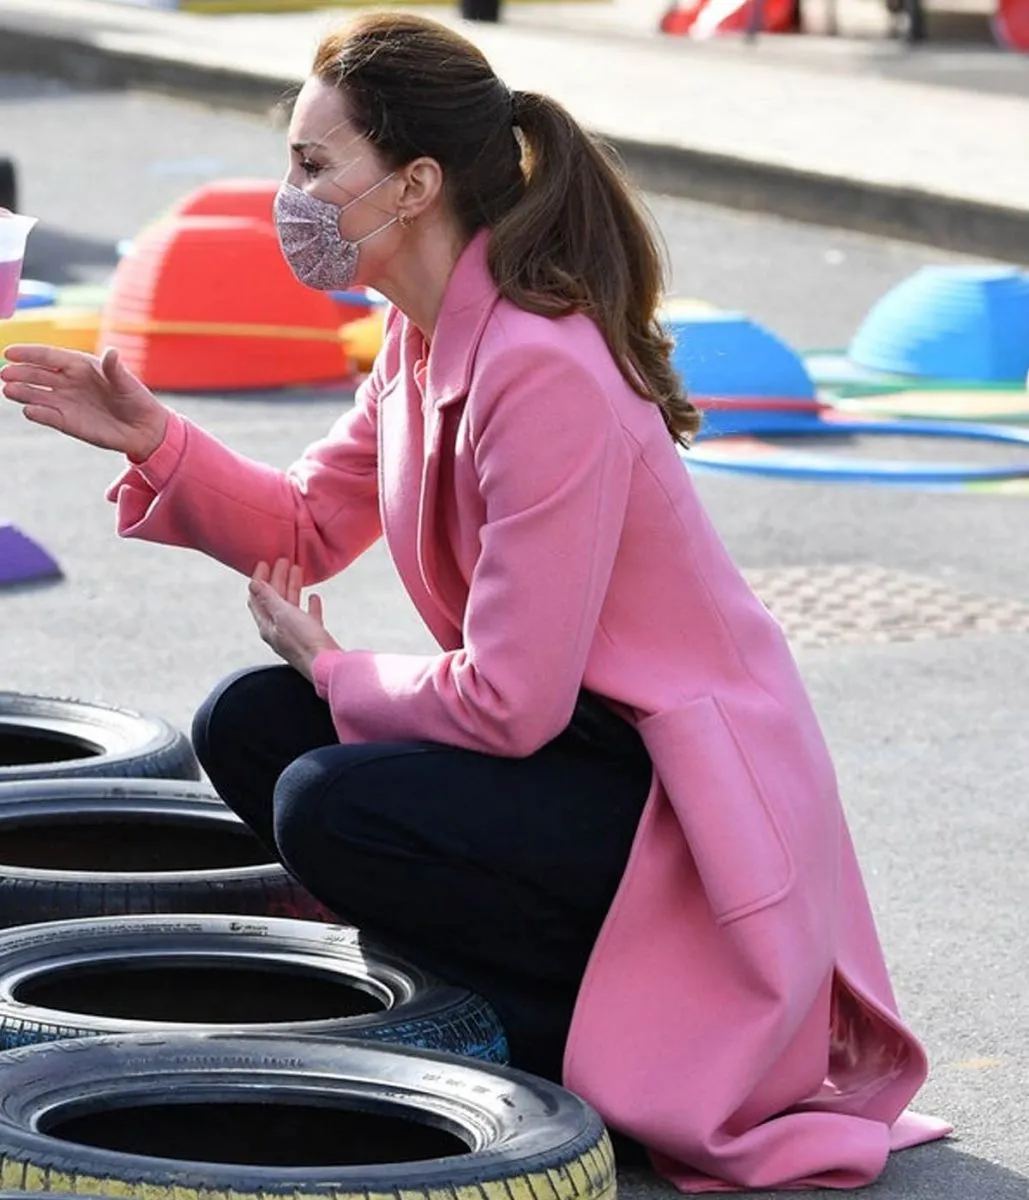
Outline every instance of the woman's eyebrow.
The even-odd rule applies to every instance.
[[[326,148],[322,142],[313,141],[301,141],[291,143],[291,149],[298,152],[302,152],[307,149],[313,148],[324,149]]]

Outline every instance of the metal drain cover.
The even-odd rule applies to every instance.
[[[783,627],[789,640],[795,645],[820,646],[862,642],[881,643],[955,637],[971,633],[1029,632],[1029,606],[1013,600],[953,590],[930,578],[870,565],[840,564],[744,570],[748,582]]]

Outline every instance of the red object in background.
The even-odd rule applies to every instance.
[[[677,5],[665,13],[659,26],[661,32],[676,35],[683,35],[695,38],[714,36],[720,33],[742,33],[749,29],[752,18],[754,0],[692,0],[684,5]],[[766,33],[787,33],[800,31],[799,8],[795,0],[763,0],[759,31]]]
[[[274,223],[274,200],[281,181],[252,178],[230,178],[206,183],[175,204],[171,210],[172,215],[187,216],[224,216],[245,217]]]
[[[212,181],[201,186],[173,206],[171,214],[181,216],[223,216],[246,217],[274,224],[274,200],[281,181],[252,178],[230,178]],[[365,317],[375,308],[373,302],[367,298],[362,288],[356,288],[346,292],[329,293],[337,309],[340,325]]]
[[[114,274],[102,320],[100,344],[118,348],[127,366],[152,388],[174,391],[221,391],[276,388],[347,380],[352,371],[339,337],[340,313],[331,298],[298,282],[283,257],[273,225],[263,220],[218,216],[173,216],[157,223],[139,235],[132,253],[121,260]]]
[[[1009,48],[1024,52],[1029,52],[1029,0],[998,0],[998,9],[993,21],[994,36],[999,43]]]

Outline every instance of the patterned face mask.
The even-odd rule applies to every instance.
[[[344,290],[352,285],[356,276],[360,245],[397,223],[399,218],[394,216],[358,240],[352,241],[342,237],[339,227],[341,215],[394,176],[394,171],[342,206],[317,199],[284,180],[276,196],[274,207],[275,223],[282,252],[298,280],[311,288],[328,291]]]

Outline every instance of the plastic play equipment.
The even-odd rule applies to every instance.
[[[906,390],[895,392],[875,392],[865,395],[855,394],[835,399],[832,406],[843,413],[877,417],[981,422],[989,424],[1022,423],[1029,422],[1029,397],[1022,388],[969,389],[952,388],[941,390]]]
[[[132,254],[122,259],[115,273],[101,327],[102,341],[119,349],[127,366],[152,387],[171,391],[248,390],[344,381],[352,372],[339,338],[340,314],[330,296],[299,284],[285,261],[271,223],[247,218],[218,216],[175,216],[158,222],[139,235]]]
[[[348,322],[340,329],[340,336],[345,352],[359,371],[365,372],[370,371],[375,357],[381,347],[384,336],[385,318],[385,307],[380,307],[361,319]]]
[[[384,310],[386,302],[369,294],[367,290],[359,287],[342,291],[333,291],[328,294],[336,306],[341,324],[360,321],[372,316],[379,310]]]
[[[175,204],[169,212],[169,216],[224,216],[247,217],[272,224],[274,219],[273,209],[274,199],[279,186],[279,180],[243,177],[209,181],[194,190]]]
[[[973,391],[1011,390],[1011,383],[998,384],[977,380],[966,380],[894,374],[861,366],[852,360],[847,349],[832,350],[815,350],[804,353],[803,357],[806,368],[819,389],[840,396],[851,396],[894,393],[911,390],[939,392],[956,390]]]
[[[859,368],[925,380],[932,379],[986,383],[1014,383],[1023,380],[1029,367],[1029,274],[1011,267],[949,265],[924,267],[882,297],[869,312],[850,344],[849,357]]]
[[[800,17],[798,0],[687,0],[687,3],[676,3],[664,15],[659,23],[661,33],[686,36],[698,40],[726,33],[752,32],[777,33],[797,32],[800,28]]]
[[[1013,50],[1029,53],[1029,0],[998,0],[997,10],[993,19],[992,26],[995,39],[1002,45]]]
[[[794,479],[932,487],[1003,484],[1013,481],[1029,481],[1029,429],[987,424],[926,421],[877,421],[835,418],[798,420],[788,430],[773,422],[762,428],[756,421],[745,438],[703,438],[682,456],[689,469],[723,471]],[[950,463],[859,459],[776,446],[760,438],[778,436],[818,439],[863,436],[961,438],[1022,446],[1026,451],[1023,461],[1011,465],[991,466],[960,462]]]
[[[806,427],[833,409],[829,402],[816,399],[806,400],[748,398],[740,399],[707,397],[691,395],[691,399],[703,414],[701,436],[733,436],[749,433],[752,429],[767,430],[774,427],[785,432],[798,427]]]
[[[47,307],[56,303],[58,290],[55,285],[42,281],[31,279],[22,278],[19,284],[15,310],[22,310],[32,308]]]
[[[278,179],[232,177],[207,182],[185,196],[169,210],[168,217],[205,216],[241,217],[263,222],[274,229],[274,200],[280,184]],[[383,301],[370,297],[365,289],[356,288],[329,294],[337,307],[340,324],[365,318]],[[119,244],[119,257],[126,257],[132,253],[135,242],[126,240]]]
[[[98,349],[102,310],[107,300],[108,286],[103,284],[77,284],[55,285],[44,281],[23,279],[20,285],[17,309],[3,325],[4,344],[30,342],[93,353]]]
[[[0,318],[8,318],[16,309],[26,247],[29,234],[37,222],[36,218],[12,213],[0,216]]]
[[[697,398],[781,401],[816,400],[816,388],[800,356],[785,342],[766,328],[744,314],[715,310],[696,309],[692,311],[681,311],[662,322],[675,341],[672,362],[684,381],[691,396]]]
[[[207,216],[246,217],[272,225],[274,220],[273,203],[279,184],[277,180],[246,177],[233,177],[206,182],[183,197],[157,219],[162,220],[168,217]],[[120,259],[133,253],[134,240],[126,237],[117,243],[117,254]]]
[[[913,377],[872,370],[854,363],[847,349],[815,349],[802,354],[805,367],[817,388],[845,394],[855,390],[870,392],[874,390],[891,391],[907,386],[935,386],[936,381],[917,380]]]
[[[245,217],[274,224],[274,201],[281,182],[277,179],[249,178],[243,177],[211,181],[199,187],[177,203],[171,210],[172,216],[218,216]],[[365,317],[382,302],[371,298],[364,289],[357,288],[348,290],[328,293],[340,310],[340,323]]]
[[[62,573],[55,559],[37,542],[25,534],[11,522],[0,519],[0,585],[36,581],[61,577]]]
[[[109,292],[109,283],[78,283],[57,285],[56,305],[82,309],[92,309],[99,311],[105,307]]]
[[[18,309],[0,327],[5,345],[31,342],[90,353],[96,353],[100,334],[101,316],[99,308],[70,308],[59,304],[43,307]]]

